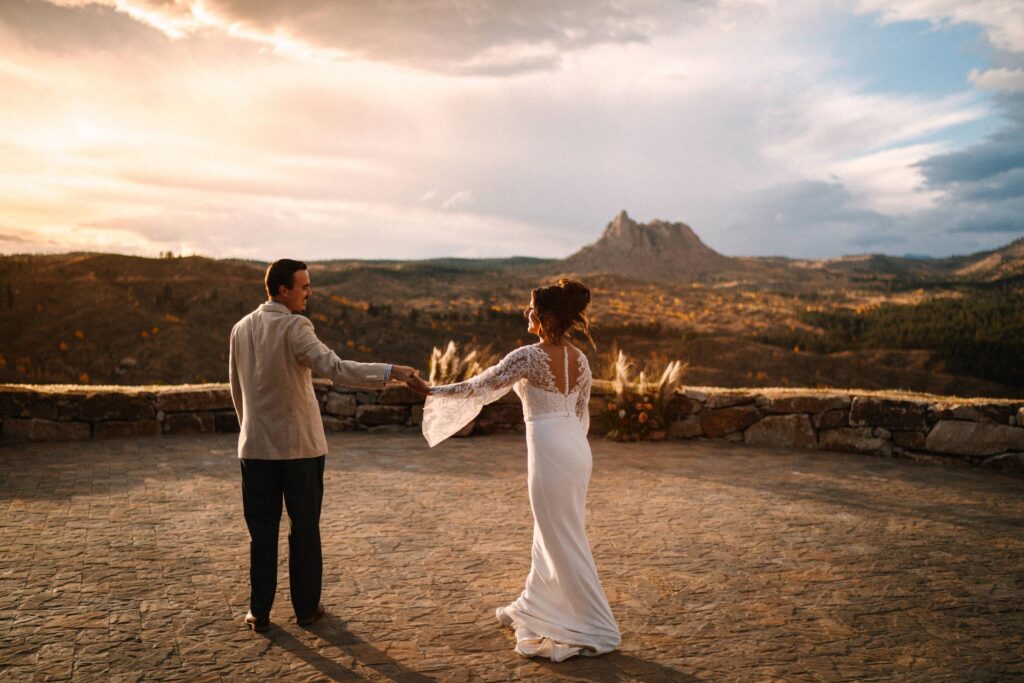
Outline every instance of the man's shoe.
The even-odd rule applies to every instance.
[[[269,615],[258,617],[254,615],[250,610],[246,616],[244,621],[248,625],[256,632],[267,632],[270,628],[270,622]]]
[[[313,614],[305,617],[297,617],[297,624],[301,626],[306,626],[312,624],[322,618],[325,614],[325,607],[321,602]]]

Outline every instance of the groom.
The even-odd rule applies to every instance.
[[[243,509],[250,536],[250,608],[245,620],[255,631],[268,631],[276,587],[278,534],[283,500],[292,524],[289,535],[289,580],[292,605],[299,625],[309,625],[325,614],[321,601],[322,556],[319,526],[327,445],[318,403],[312,386],[312,374],[329,378],[339,384],[363,388],[383,388],[391,379],[406,383],[412,389],[424,394],[428,390],[414,368],[398,365],[344,361],[316,337],[312,322],[302,314],[312,293],[307,266],[298,260],[282,259],[269,265],[264,280],[269,300],[238,322],[231,331],[229,371],[232,398],[240,426],[238,450],[241,465]]]

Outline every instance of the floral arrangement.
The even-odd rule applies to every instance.
[[[645,371],[641,371],[634,377],[634,365],[620,349],[617,355],[614,367],[613,385],[615,392],[615,397],[607,402],[603,418],[607,439],[619,441],[657,440],[665,438],[670,398],[681,381],[686,365],[677,360],[667,365],[657,383],[648,382]]]

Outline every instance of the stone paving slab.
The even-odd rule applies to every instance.
[[[589,530],[599,572],[624,636],[621,652],[556,664],[515,656],[512,632],[497,625],[492,612],[520,592],[529,564],[531,521],[526,491],[524,442],[517,436],[455,439],[429,451],[417,435],[332,434],[323,518],[327,619],[307,630],[293,624],[287,593],[287,564],[282,560],[272,630],[264,636],[245,630],[247,550],[233,435],[0,446],[0,680],[292,680],[450,681],[939,680],[976,681],[1024,679],[1024,480],[1009,475],[842,454],[792,453],[710,442],[618,444],[594,440],[595,464],[589,499]]]

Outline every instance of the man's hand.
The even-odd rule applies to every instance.
[[[411,377],[418,376],[418,371],[414,368],[408,366],[398,365],[392,365],[391,375],[390,376],[392,380],[403,382],[408,382]]]
[[[429,387],[419,375],[418,371],[414,368],[408,366],[392,365],[391,378],[396,381],[404,382],[410,390],[423,395],[429,395],[430,391]]]

